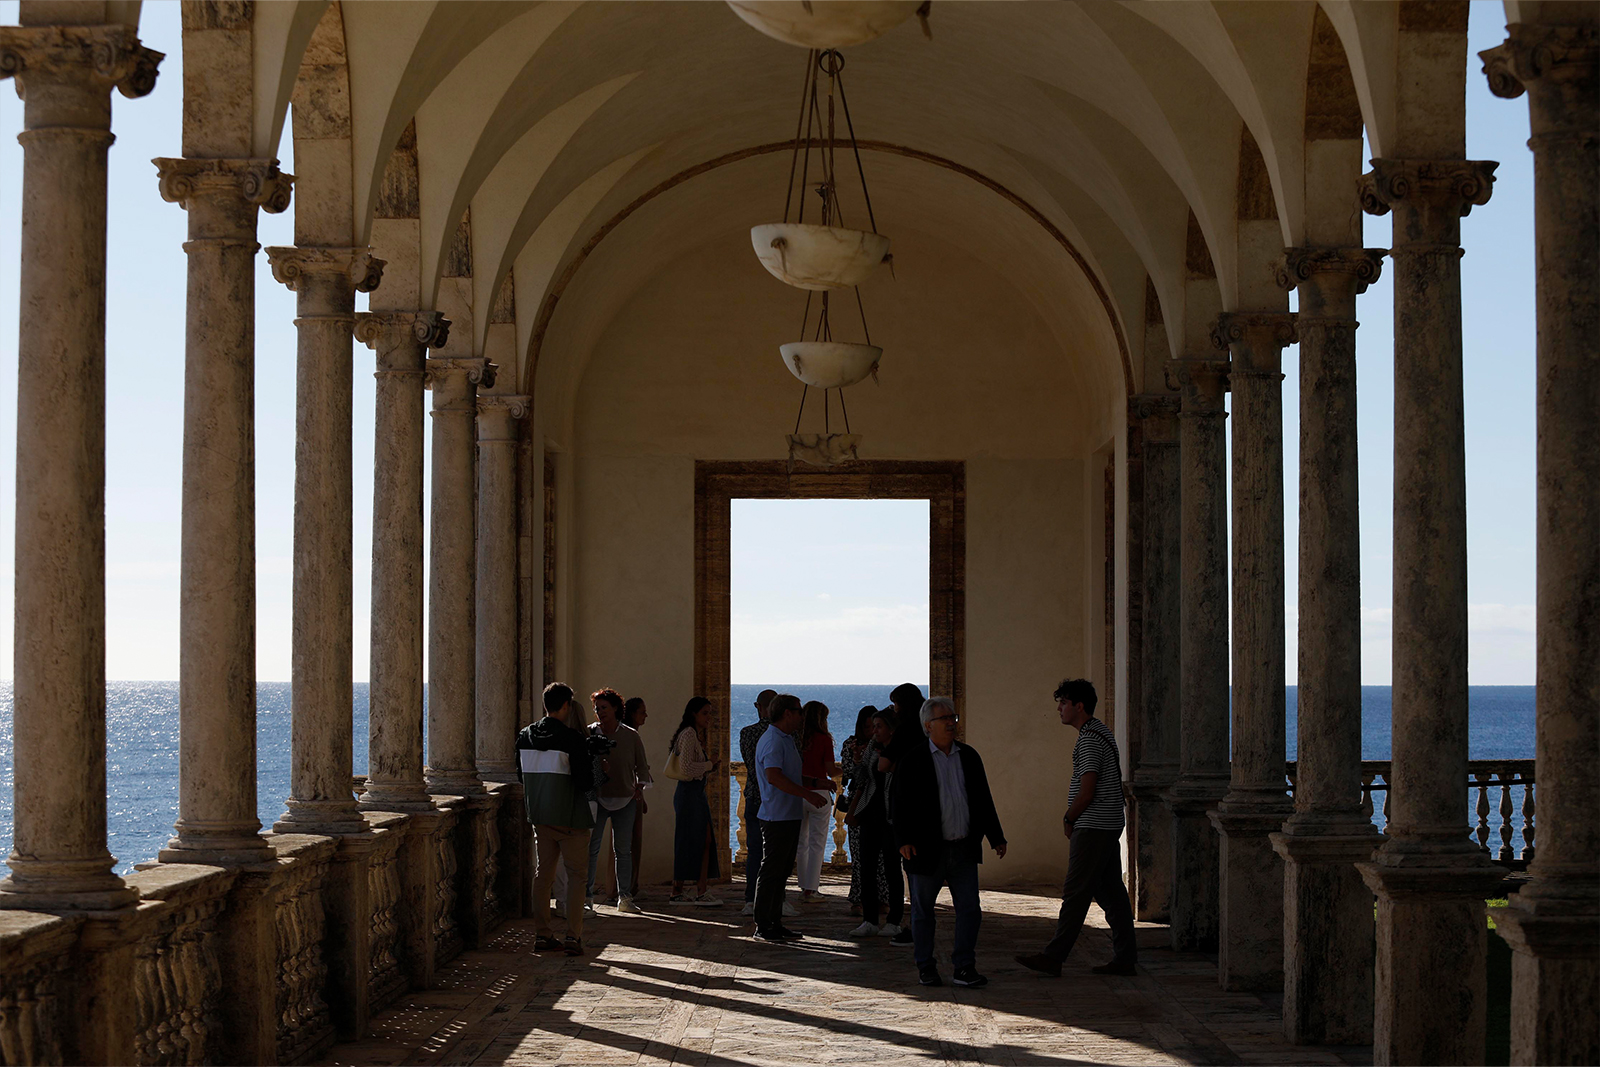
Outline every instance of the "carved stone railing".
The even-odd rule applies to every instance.
[[[1531,759],[1516,760],[1475,760],[1468,763],[1468,799],[1471,806],[1472,836],[1482,850],[1499,864],[1515,871],[1524,871],[1535,856],[1536,824],[1535,761]],[[1362,761],[1362,811],[1381,828],[1387,825],[1390,815],[1390,761]],[[1291,793],[1296,774],[1296,762],[1289,761],[1287,770]],[[1382,807],[1377,807],[1374,794],[1382,793]]]
[[[732,813],[731,817],[736,846],[734,860],[735,869],[741,867],[746,860],[748,835],[754,829],[744,826],[743,806],[748,784],[748,774],[745,764],[739,760],[730,763],[730,778],[737,789],[737,794],[731,805]],[[844,820],[844,813],[835,808],[833,812],[834,823],[832,835],[835,849],[824,865],[824,870],[835,873],[848,873],[851,864],[847,848],[848,832]],[[836,773],[833,777],[833,787],[835,796],[839,795],[843,787],[842,774]]]
[[[20,911],[0,911],[0,1062],[7,1064],[59,1064],[68,1061],[70,1034],[66,1031],[76,1024],[68,1002],[69,987],[67,975],[71,962],[72,948],[78,937],[78,921]]]
[[[392,1003],[407,988],[408,982],[402,963],[403,937],[399,919],[402,891],[399,853],[404,841],[404,828],[397,828],[382,834],[366,871],[370,903],[369,928],[368,997],[371,1011],[375,1012]]]
[[[303,1063],[332,1041],[332,1024],[325,991],[328,970],[323,952],[325,914],[322,893],[335,845],[330,838],[275,835],[281,863],[287,860],[275,900],[273,917],[277,951],[278,1063]]]
[[[461,949],[462,939],[457,916],[458,893],[457,888],[458,867],[456,846],[451,834],[442,832],[434,840],[438,895],[433,917],[433,936],[437,957],[441,961],[453,958]]]
[[[217,867],[175,864],[156,864],[127,876],[128,883],[139,889],[149,927],[135,942],[132,981],[136,1016],[134,1042],[135,1063],[142,1065],[185,1065],[217,1062],[221,1056],[221,1024],[219,1008],[222,991],[221,963],[218,953],[218,922],[237,874]]]

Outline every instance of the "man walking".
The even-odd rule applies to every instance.
[[[591,695],[592,705],[598,721],[590,727],[589,734],[609,739],[611,750],[600,759],[604,777],[597,790],[598,809],[588,847],[587,899],[591,911],[595,898],[598,862],[606,822],[611,821],[617,891],[616,909],[625,914],[641,914],[631,892],[633,828],[645,787],[652,782],[644,745],[637,732],[620,721],[623,700],[614,689],[604,688]]]
[[[1113,960],[1091,969],[1096,974],[1135,976],[1137,954],[1133,913],[1121,872],[1119,842],[1125,823],[1119,753],[1112,730],[1093,716],[1098,697],[1092,684],[1085,679],[1064,680],[1054,693],[1061,722],[1078,730],[1064,831],[1069,840],[1068,869],[1056,933],[1041,953],[1014,957],[1024,966],[1051,976],[1058,976],[1082,929],[1091,899],[1099,903],[1111,928]]]
[[[763,849],[759,827],[759,816],[761,796],[755,770],[756,750],[761,738],[768,729],[768,711],[777,691],[764,688],[753,701],[757,712],[756,721],[740,730],[739,749],[746,773],[746,783],[743,789],[743,806],[742,823],[746,830],[746,875],[744,915],[753,917],[757,878],[763,855]]]
[[[981,918],[978,866],[982,859],[982,841],[986,837],[1000,859],[1008,850],[981,759],[975,750],[956,741],[957,714],[951,700],[937,696],[925,702],[918,715],[928,744],[911,746],[894,768],[895,780],[890,788],[893,832],[911,884],[913,946],[922,986],[942,986],[934,955],[935,902],[941,887],[949,886],[955,911],[954,947],[951,960],[955,985],[972,988],[985,986],[988,979],[975,970],[975,951]]]
[[[828,802],[824,794],[802,787],[801,756],[792,739],[802,726],[802,704],[796,695],[776,694],[769,708],[770,728],[761,736],[750,778],[758,782],[761,795],[761,817],[759,825],[763,843],[763,859],[758,873],[754,912],[757,939],[774,942],[797,940],[804,936],[782,925],[785,885],[795,866],[804,802],[818,809]]]

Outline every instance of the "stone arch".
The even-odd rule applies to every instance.
[[[1305,241],[1309,244],[1343,245],[1361,243],[1361,212],[1353,189],[1363,167],[1362,138],[1365,126],[1358,89],[1341,36],[1322,5],[1316,7],[1307,61],[1304,128],[1305,150]]]
[[[350,246],[354,239],[351,193],[351,144],[352,122],[349,72],[342,4],[334,0],[324,10],[304,50],[293,89],[291,127],[298,175],[294,205],[295,241],[302,246]]]

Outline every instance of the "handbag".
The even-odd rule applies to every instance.
[[[679,754],[675,748],[671,753],[664,769],[664,773],[667,778],[677,781],[686,781],[690,779],[682,772]]]

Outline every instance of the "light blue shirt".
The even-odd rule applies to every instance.
[[[762,734],[757,746],[754,772],[760,793],[759,818],[764,821],[780,821],[799,820],[802,816],[804,802],[801,798],[784,792],[767,780],[766,769],[777,769],[795,785],[801,784],[801,757],[792,737],[773,725]]]
[[[970,828],[970,814],[960,753],[961,745],[952,742],[950,754],[943,753],[930,739],[929,747],[938,783],[941,813],[942,837],[947,841],[961,840],[968,836]]]

